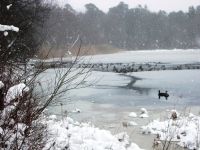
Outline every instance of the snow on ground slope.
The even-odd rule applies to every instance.
[[[60,121],[56,120],[56,116],[50,116],[46,123],[47,123],[48,137],[48,142],[44,150],[51,149],[61,150],[65,148],[65,149],[76,150],[105,150],[109,149],[116,150],[141,150],[136,144],[132,143],[129,142],[129,138],[127,134],[125,133],[121,133],[117,135],[113,136],[109,131],[96,128],[89,124],[85,123],[79,123],[74,121],[70,118],[66,118]]]
[[[160,141],[173,141],[179,143],[177,144],[185,148],[192,149],[197,149],[199,148],[200,140],[200,117],[198,116],[196,116],[190,113],[186,116],[179,116],[177,112],[177,111],[172,110],[174,111],[171,111],[171,117],[167,120],[163,121],[157,120],[155,120],[147,125],[142,127],[142,133],[145,134],[156,134],[157,136],[157,140]]]

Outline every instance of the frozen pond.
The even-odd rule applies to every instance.
[[[131,62],[140,63],[155,62],[179,64],[184,63],[193,63],[200,62],[200,50],[189,49],[187,50],[175,49],[173,50],[152,50],[128,51],[124,51],[112,54],[97,55],[90,57],[92,56],[85,57],[84,61],[85,60],[90,60],[91,63],[129,63]]]
[[[141,148],[148,149],[152,146],[154,136],[146,136],[142,134],[140,127],[147,124],[153,120],[158,118],[163,119],[163,116],[166,116],[166,110],[175,109],[185,111],[186,107],[188,112],[192,112],[197,115],[199,114],[200,102],[200,70],[177,70],[169,71],[163,71],[136,72],[123,74],[111,72],[92,71],[90,75],[83,84],[92,83],[91,86],[84,88],[71,90],[66,93],[48,108],[48,112],[51,114],[55,114],[59,116],[63,115],[67,115],[81,122],[90,122],[97,127],[110,130],[114,134],[126,131],[133,142],[137,143]],[[90,63],[127,63],[134,62],[138,63],[151,62],[156,62],[177,64],[194,63],[200,63],[200,50],[163,50],[161,51],[132,51],[106,55],[100,55],[94,56]],[[43,76],[42,80],[45,86],[44,87],[49,91],[54,85],[52,79],[56,76],[54,69],[49,69],[41,76]],[[142,107],[147,108],[149,114],[149,118],[129,118],[129,112],[135,112],[140,115],[140,108]],[[169,95],[168,101],[164,98],[158,99],[158,89],[163,92],[168,91]],[[128,122],[133,121],[139,125],[126,128],[122,126],[122,122]],[[56,71],[62,70],[61,72],[67,68],[56,69]],[[80,113],[76,112],[80,109]],[[61,107],[60,103],[64,104]]]
[[[68,115],[80,122],[90,122],[97,127],[110,130],[114,134],[125,131],[127,132],[133,142],[137,143],[141,148],[148,149],[152,147],[153,135],[146,136],[141,133],[140,127],[147,124],[151,121],[158,118],[163,118],[162,116],[166,115],[166,109],[186,109],[183,107],[187,107],[188,111],[198,114],[199,112],[200,100],[199,102],[200,94],[199,90],[200,88],[200,70],[180,70],[176,71],[161,71],[141,72],[137,72],[129,74],[122,74],[107,72],[98,72],[94,71],[86,80],[88,82],[96,81],[92,86],[85,88],[68,91],[59,102],[49,107],[49,113],[55,114],[59,116],[64,115]],[[135,112],[139,115],[141,106],[147,108],[149,114],[149,118],[132,118],[128,117],[130,112]],[[164,98],[158,99],[158,92],[159,88],[162,91],[168,90],[170,96],[167,101]],[[124,128],[121,123],[125,121],[133,121],[137,123],[137,126]],[[53,76],[53,70],[48,70],[45,76]],[[72,112],[78,108],[81,112],[80,113]],[[142,139],[149,141],[144,144]],[[64,105],[61,107],[60,102]]]
[[[66,94],[66,97],[68,97],[74,101],[79,100],[87,101],[96,103],[101,104],[109,104],[118,106],[122,107],[131,106],[152,106],[156,107],[159,106],[186,105],[200,105],[200,100],[199,102],[200,94],[199,90],[200,88],[200,70],[182,70],[178,71],[161,71],[141,72],[137,72],[129,74],[122,74],[103,72],[92,72],[91,76],[86,81],[98,80],[94,85],[83,89],[73,90]],[[158,90],[165,91],[167,90],[170,96],[167,101],[164,98],[158,99]]]
[[[81,109],[82,113],[77,116],[75,114],[76,119],[81,120],[93,121],[97,119],[101,120],[114,121],[118,115],[122,115],[121,113],[144,107],[148,109],[152,109],[156,110],[161,109],[175,108],[177,109],[187,107],[200,106],[200,91],[199,93],[200,85],[200,70],[181,70],[177,71],[159,71],[143,72],[139,72],[128,74],[120,74],[108,72],[94,72],[87,78],[86,82],[97,81],[92,86],[85,88],[72,90],[64,94],[63,97],[50,107],[49,110],[52,113],[61,114],[61,108],[60,103],[64,104],[63,105],[63,111],[68,111],[70,112],[77,108]],[[158,90],[165,91],[167,90],[170,96],[167,101],[165,98],[158,99]],[[52,70],[48,70],[47,74],[51,73],[52,76]],[[92,113],[96,118],[91,117]]]
[[[86,80],[85,84],[93,82],[91,86],[86,88],[72,90],[66,93],[61,101],[66,105],[69,101],[73,102],[80,101],[87,102],[91,102],[97,104],[101,104],[112,105],[122,107],[132,106],[144,107],[148,106],[151,107],[172,106],[176,105],[180,106],[191,105],[200,105],[200,100],[199,102],[200,94],[199,90],[200,88],[200,70],[175,70],[173,71],[157,71],[141,72],[137,72],[122,74],[110,72],[92,71],[90,76]],[[178,50],[154,50],[132,51],[125,51],[117,53],[112,54],[89,56],[83,57],[82,61],[87,60],[91,63],[128,63],[132,62],[137,63],[149,63],[149,62],[177,64],[198,63],[200,62],[200,50],[195,50],[191,49],[187,50]],[[158,99],[158,90],[160,90],[163,92],[168,91],[170,96],[167,101],[164,98]],[[44,75],[46,79],[55,77],[55,72],[50,68]],[[55,85],[47,84],[50,88]],[[63,68],[64,70],[68,68]]]

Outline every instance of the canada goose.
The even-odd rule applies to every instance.
[[[162,97],[165,97],[166,101],[169,96],[169,93],[168,95],[167,90],[165,93],[161,93],[159,89],[158,94],[159,100],[161,96]]]

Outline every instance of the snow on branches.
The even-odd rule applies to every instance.
[[[4,25],[0,24],[0,31],[4,32],[5,31],[10,31],[19,32],[19,28],[12,25]]]

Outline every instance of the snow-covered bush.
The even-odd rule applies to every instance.
[[[56,116],[51,117],[51,116],[42,121],[44,122],[48,125],[47,128],[48,133],[47,136],[48,138],[47,143],[43,150],[61,150],[65,149],[76,150],[85,150],[83,149],[92,150],[106,150],[110,149],[115,150],[142,150],[135,144],[130,142],[129,140],[129,136],[125,133],[123,132],[118,134],[114,136],[108,131],[107,130],[103,130],[94,127],[89,124],[85,123],[79,123],[75,121],[74,121],[70,118],[65,118],[62,120],[58,120],[57,121]]]
[[[40,99],[34,94],[35,82],[36,77],[41,71],[34,70],[26,64],[29,58],[34,55],[41,43],[36,40],[40,39],[39,35],[35,41],[36,34],[35,29],[42,25],[38,24],[44,21],[45,12],[46,8],[42,5],[41,0],[1,0],[0,3],[0,149],[8,150],[23,149],[40,149],[44,146],[45,140],[45,132],[44,132],[46,128],[45,124],[41,124],[39,120],[41,116],[40,110],[41,108],[40,103]]]
[[[200,147],[200,129],[200,117],[198,116],[196,116],[190,113],[189,115],[185,116],[181,116],[177,115],[179,113],[175,110],[172,110],[171,113],[170,118],[169,119],[164,121],[156,120],[155,120],[147,125],[142,127],[142,133],[145,134],[153,134],[157,135],[157,137],[156,141],[159,141],[162,145],[163,149],[165,149],[168,147],[174,142],[179,143],[177,144],[185,148],[192,149],[199,149]],[[174,120],[174,117],[171,117],[174,113],[176,113],[176,117]]]
[[[37,121],[40,117],[40,114],[37,113],[39,109],[39,105],[40,103],[37,99],[37,98],[33,96],[32,88],[27,86],[23,83],[18,84],[11,87],[8,90],[4,88],[4,87],[8,86],[5,82],[5,85],[3,88],[6,93],[4,93],[2,98],[4,102],[4,106],[2,110],[0,112],[0,133],[1,141],[0,148],[9,149],[7,150],[14,149],[41,149],[44,145],[41,144],[45,142],[44,133],[45,125],[40,123]]]

